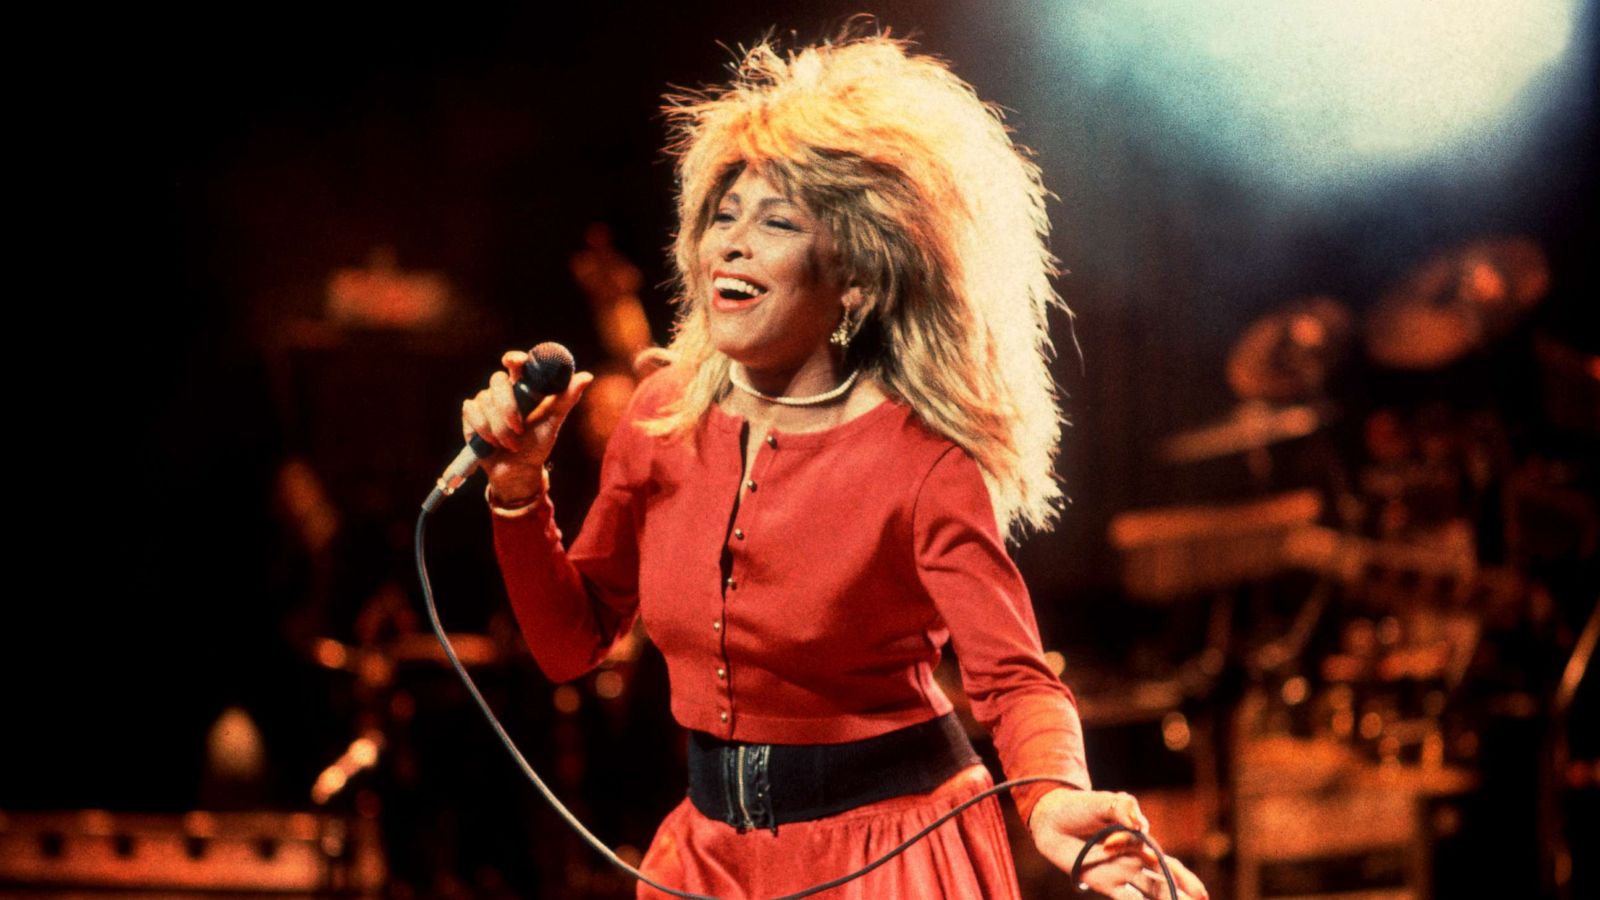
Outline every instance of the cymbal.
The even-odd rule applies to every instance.
[[[1288,401],[1302,400],[1319,394],[1331,370],[1346,353],[1351,330],[1351,315],[1342,302],[1327,296],[1315,296],[1298,300],[1259,319],[1250,325],[1231,351],[1226,365],[1229,384],[1241,399]]]
[[[1368,351],[1377,362],[1396,368],[1422,370],[1443,367],[1506,333],[1549,292],[1550,274],[1546,256],[1532,240],[1520,237],[1481,239],[1436,256],[1414,269],[1381,299],[1367,316],[1365,335]]]
[[[1249,400],[1239,404],[1228,418],[1174,435],[1163,442],[1160,455],[1164,461],[1172,463],[1189,463],[1243,453],[1312,434],[1325,424],[1325,416],[1313,406],[1304,404],[1275,406],[1260,400]]]

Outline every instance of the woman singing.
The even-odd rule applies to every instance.
[[[1059,492],[1051,473],[1060,422],[1046,363],[1051,264],[1040,172],[1013,145],[996,112],[941,63],[886,37],[862,37],[781,55],[765,44],[748,53],[728,87],[672,100],[681,217],[674,252],[681,293],[672,364],[643,380],[605,454],[598,496],[570,548],[553,524],[544,466],[561,423],[591,380],[586,372],[524,419],[509,387],[525,356],[508,352],[504,371],[464,406],[464,428],[501,448],[486,464],[497,554],[517,619],[542,670],[558,683],[590,671],[640,615],[669,665],[673,715],[689,732],[689,796],[663,822],[642,864],[647,875],[680,889],[728,897],[769,897],[803,889],[872,862],[947,810],[993,785],[932,676],[944,644],[952,641],[975,717],[991,731],[1007,777],[1049,777],[1013,793],[1040,852],[1067,869],[1087,836],[1105,824],[1146,825],[1133,797],[1091,790],[1074,699],[1044,661],[1030,598],[1003,545],[1006,535],[1050,526]],[[832,897],[1016,897],[1019,891],[999,806],[992,796]],[[1138,845],[1112,841],[1085,871],[1091,887],[1118,898],[1167,894]],[[1181,897],[1205,897],[1200,881],[1177,865]]]

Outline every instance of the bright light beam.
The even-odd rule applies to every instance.
[[[1513,128],[1514,102],[1543,99],[1524,94],[1531,82],[1560,61],[1572,40],[1577,12],[1574,0],[1214,0],[1099,0],[1085,3],[1044,0],[1039,4],[1065,23],[1066,53],[1099,81],[1135,89],[1213,148],[1234,153],[1290,181],[1313,181],[1369,173],[1374,167],[1423,162]]]

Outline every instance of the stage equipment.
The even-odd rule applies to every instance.
[[[1255,321],[1236,342],[1228,357],[1227,372],[1229,385],[1240,399],[1285,402],[1301,401],[1320,396],[1330,373],[1346,355],[1352,330],[1352,318],[1345,306],[1334,298],[1319,296],[1296,301]]]
[[[1109,538],[1122,557],[1122,585],[1131,602],[1149,606],[1204,609],[1204,642],[1183,651],[1190,654],[1164,678],[1118,679],[1118,687],[1078,693],[1086,728],[1160,722],[1167,747],[1185,751],[1193,761],[1193,786],[1164,796],[1200,825],[1184,829],[1192,844],[1167,842],[1180,852],[1196,852],[1203,866],[1202,879],[1215,883],[1220,877],[1220,862],[1229,842],[1223,824],[1226,801],[1221,736],[1226,719],[1217,688],[1235,651],[1235,596],[1240,589],[1258,585],[1295,565],[1286,545],[1296,531],[1315,521],[1323,509],[1319,497],[1309,489],[1231,504],[1137,510],[1117,515],[1110,525]]]
[[[1236,897],[1245,900],[1287,894],[1306,900],[1336,900],[1355,896],[1401,900],[1425,900],[1432,895],[1430,853],[1433,803],[1470,791],[1476,780],[1461,769],[1381,766],[1362,760],[1352,748],[1328,739],[1299,739],[1286,736],[1246,736],[1235,754]],[[1242,717],[1250,716],[1255,702],[1248,700],[1241,708]]]
[[[194,812],[182,815],[123,814],[88,809],[80,812],[0,814],[0,885],[18,884],[49,892],[138,892],[142,896],[213,896],[215,891],[263,896],[292,895],[299,897],[377,897],[385,880],[385,868],[374,819],[323,814],[228,813]]]
[[[1275,406],[1262,401],[1248,401],[1238,405],[1229,417],[1176,435],[1162,443],[1161,458],[1168,463],[1188,463],[1260,451],[1276,444],[1312,435],[1325,424],[1326,415],[1313,405]]]
[[[1411,271],[1366,315],[1364,338],[1369,355],[1380,364],[1399,369],[1424,370],[1441,368],[1505,335],[1549,293],[1550,273],[1543,252],[1531,240],[1516,237],[1475,241],[1436,256]]]

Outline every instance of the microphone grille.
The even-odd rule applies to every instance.
[[[575,363],[572,353],[564,346],[555,342],[543,342],[529,350],[529,359],[524,368],[524,377],[530,381],[530,385],[542,394],[553,394],[565,391],[575,368]]]

